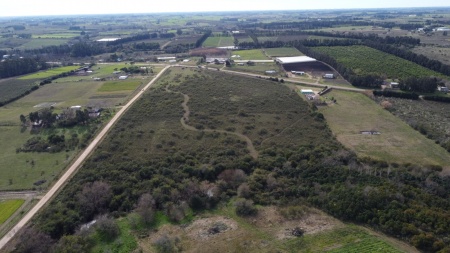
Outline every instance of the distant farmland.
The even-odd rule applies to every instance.
[[[395,79],[398,78],[404,78],[412,76],[418,77],[431,76],[444,77],[443,75],[418,65],[414,63],[386,53],[364,46],[337,46],[333,47],[316,47],[311,49],[319,52],[324,53],[336,59],[340,63],[353,70],[357,75],[375,74]]]
[[[4,80],[0,81],[0,104],[7,102],[10,100],[22,95],[23,94],[28,91],[34,86],[36,86],[33,79],[26,80],[14,79],[6,79],[8,80]]]

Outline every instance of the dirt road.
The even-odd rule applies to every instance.
[[[61,188],[71,177],[96,147],[106,134],[118,120],[137,99],[141,97],[144,92],[171,66],[167,66],[153,79],[134,97],[124,106],[122,108],[110,121],[81,154],[76,160],[62,176],[42,198],[22,219],[0,240],[0,250],[13,238],[15,234],[31,220],[36,214],[39,210],[43,208]]]

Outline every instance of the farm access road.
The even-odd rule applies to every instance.
[[[90,144],[81,154],[69,168],[61,177],[41,199],[8,233],[0,240],[0,250],[14,237],[16,233],[28,223],[36,214],[39,211],[52,199],[61,188],[71,177],[77,170],[105,136],[109,131],[112,127],[135,101],[142,96],[142,95],[159,78],[170,66],[167,66],[159,73],[139,92],[125,105],[121,109],[107,124],[99,134],[95,138]]]

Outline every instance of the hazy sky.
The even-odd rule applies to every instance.
[[[0,0],[0,17],[11,16],[29,16],[52,15],[81,14],[131,13],[177,12],[225,11],[260,10],[294,10],[317,9],[337,9],[360,8],[380,8],[403,7],[421,7],[450,6],[450,0],[434,0],[430,1],[418,0],[318,0],[314,1],[308,0],[207,0],[136,0],[132,1],[106,0],[77,0],[73,1],[65,0]]]

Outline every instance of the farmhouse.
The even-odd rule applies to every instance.
[[[125,80],[129,77],[125,75],[126,76],[119,76],[119,80]]]
[[[299,63],[308,62],[313,62],[317,61],[316,59],[306,56],[297,56],[293,57],[279,57],[275,60],[281,64]]]

